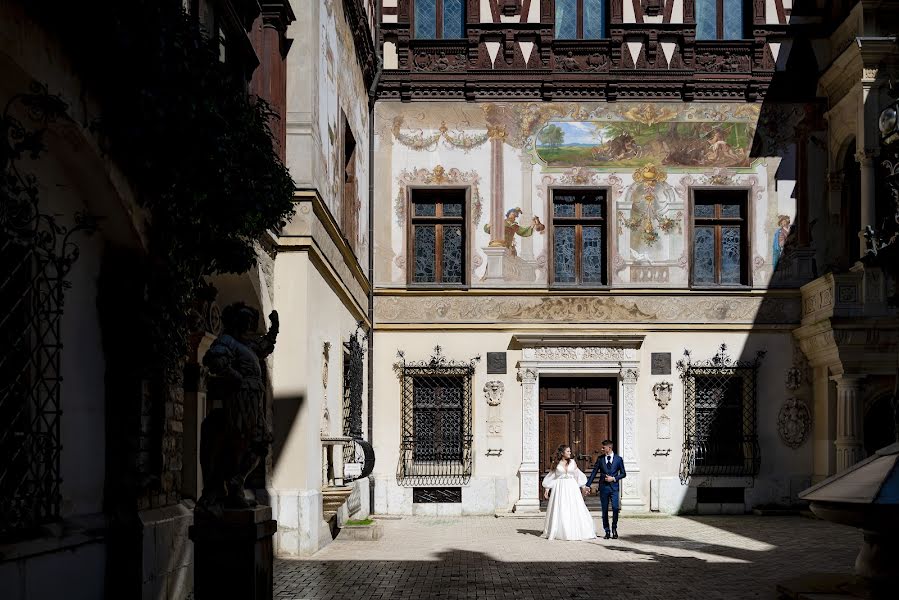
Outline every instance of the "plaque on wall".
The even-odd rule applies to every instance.
[[[487,374],[507,374],[506,352],[487,352]]]
[[[666,375],[671,374],[671,353],[651,353],[651,375]]]

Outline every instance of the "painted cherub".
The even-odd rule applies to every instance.
[[[545,226],[536,215],[533,217],[531,226],[523,226],[518,223],[518,218],[523,212],[520,207],[510,208],[505,214],[504,227],[504,237],[503,242],[505,247],[510,250],[512,255],[517,255],[514,240],[515,235],[522,237],[529,237],[533,235],[534,231],[541,233],[545,230]],[[490,232],[490,223],[484,224],[484,231],[489,234]]]

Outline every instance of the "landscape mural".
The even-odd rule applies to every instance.
[[[760,106],[731,103],[560,103],[526,102],[468,103],[422,102],[411,106],[386,101],[376,107],[375,150],[379,166],[375,181],[376,205],[394,209],[374,211],[375,238],[379,241],[375,264],[377,285],[405,286],[408,245],[405,214],[409,188],[467,187],[470,201],[468,270],[472,287],[546,287],[552,275],[552,193],[555,188],[602,188],[608,195],[606,263],[609,286],[687,287],[690,273],[689,210],[691,189],[733,187],[744,190],[752,203],[751,266],[754,285],[766,285],[786,240],[787,222],[795,216],[794,183],[787,171],[777,178],[780,160],[773,151],[759,155],[756,133],[777,125],[760,124]],[[504,248],[499,279],[487,279],[490,246]],[[495,225],[503,227],[503,239],[491,239]]]
[[[650,164],[672,167],[749,167],[751,160],[749,154],[754,133],[753,124],[745,122],[717,122],[673,121],[646,123],[631,121],[550,121],[536,135],[536,156],[549,167],[640,167]]]

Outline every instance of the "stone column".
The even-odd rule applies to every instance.
[[[866,241],[862,234],[866,226],[875,227],[876,184],[875,175],[875,166],[876,150],[863,150],[856,153],[856,159],[860,166],[860,215],[861,231],[858,232],[859,236],[860,256],[864,256],[866,249]]]
[[[625,469],[628,476],[622,481],[621,492],[621,499],[622,505],[646,509],[640,494],[639,464],[637,442],[636,388],[639,374],[638,367],[622,367],[619,375],[620,381],[621,400],[620,404],[619,429],[622,433],[619,452],[625,463]]]
[[[836,471],[841,472],[852,466],[864,458],[863,435],[863,423],[861,393],[861,385],[865,375],[844,375],[832,376],[837,386],[837,415],[835,448],[836,446]]]
[[[500,127],[491,125],[488,129],[488,135],[490,139],[491,191],[490,234],[490,241],[488,247],[484,249],[487,259],[486,281],[503,281],[502,259],[506,251],[504,225],[504,169],[503,158],[505,131]]]
[[[520,484],[519,499],[515,506],[515,512],[539,512],[540,507],[539,492],[539,454],[538,450],[539,436],[538,411],[539,405],[538,371],[530,368],[521,368],[518,375],[522,385],[522,461],[519,472]]]

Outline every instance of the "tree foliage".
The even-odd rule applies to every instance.
[[[255,262],[255,242],[269,229],[278,228],[292,212],[293,182],[277,154],[269,122],[278,117],[263,100],[247,95],[245,73],[220,59],[220,41],[204,33],[197,22],[183,11],[181,2],[172,0],[101,0],[78,4],[65,0],[35,0],[31,6],[37,17],[61,37],[78,70],[101,102],[102,114],[92,126],[106,149],[135,185],[139,203],[149,211],[149,255],[145,305],[142,312],[152,351],[167,371],[178,364],[185,353],[191,305],[204,277],[215,273],[247,271]]]
[[[558,125],[548,125],[541,130],[538,135],[538,141],[543,145],[554,148],[560,147],[564,142],[564,132]]]

